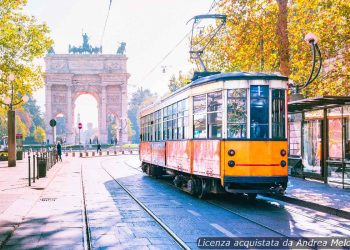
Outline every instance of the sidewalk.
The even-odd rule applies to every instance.
[[[25,160],[17,161],[17,167],[7,167],[7,161],[1,161],[0,164],[0,239],[0,248],[4,247],[5,243],[7,249],[8,243],[14,243],[12,239],[16,239],[16,234],[20,231],[19,229],[23,227],[28,227],[28,225],[36,230],[42,226],[40,223],[28,220],[35,209],[40,199],[47,193],[49,185],[59,174],[61,170],[65,165],[69,164],[66,158],[66,162],[55,164],[47,173],[47,177],[41,178],[34,183],[33,182],[31,187],[28,186],[28,159],[26,155]],[[15,249],[22,249],[21,242],[17,239],[16,245]],[[7,241],[11,237],[10,242]]]
[[[319,211],[331,214],[348,219],[350,219],[350,190],[337,188],[323,183],[311,180],[306,180],[299,178],[289,176],[288,186],[286,191],[285,196],[273,196],[275,198],[298,205],[311,208]]]

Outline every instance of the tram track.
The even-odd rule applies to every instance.
[[[84,223],[83,221],[84,239],[84,249],[89,250],[93,249],[92,248],[91,239],[91,233],[89,223],[87,207],[86,199],[86,195],[84,181],[83,168],[81,164],[81,177],[82,195],[83,209],[82,214],[83,212],[83,217]]]
[[[350,231],[349,227],[348,227],[340,222],[338,223],[333,223],[332,221],[318,217],[310,216],[311,215],[296,210],[292,208],[288,208],[284,205],[279,203],[278,202],[280,201],[274,199],[273,202],[277,202],[279,206],[278,207],[282,208],[290,213],[305,217],[306,218],[314,220],[314,221],[324,223],[334,227],[341,228],[345,230]],[[240,213],[229,208],[228,207],[229,204],[225,205],[221,204],[214,200],[208,201],[210,200],[205,200],[205,202],[220,208],[236,215],[264,228],[269,230],[279,235],[284,237],[291,238],[291,236],[286,235],[270,227],[252,219],[251,219],[244,215]],[[131,168],[143,173],[143,171],[139,168],[141,167],[135,167],[128,163],[129,162],[124,161],[123,163],[130,168]],[[163,180],[159,180],[172,187],[174,187],[181,190],[181,189],[176,187],[170,183],[168,182],[170,181]],[[272,204],[269,202],[269,205],[273,206],[277,206],[277,205]],[[301,206],[302,208],[311,209],[309,208],[305,207]],[[264,200],[265,204],[269,201]],[[314,211],[318,210],[310,209]],[[289,204],[288,202],[285,203]]]
[[[189,250],[191,249],[185,242],[181,240],[181,238],[174,233],[166,224],[162,222],[162,220],[158,217],[143,203],[135,196],[119,181],[105,168],[103,166],[101,162],[100,164],[101,168],[122,188],[129,196],[131,198],[150,216],[151,216],[158,225],[184,250]]]

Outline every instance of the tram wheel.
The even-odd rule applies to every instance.
[[[207,183],[206,179],[200,179],[199,185],[198,196],[199,199],[205,199],[207,197],[208,191],[208,181]]]
[[[255,199],[256,201],[257,194],[258,193],[248,193],[248,200],[254,201]]]
[[[151,176],[153,171],[153,167],[149,165],[147,167],[146,173],[147,171],[147,175]]]

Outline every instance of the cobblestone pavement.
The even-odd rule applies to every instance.
[[[189,244],[192,248],[196,248],[196,242],[199,237],[220,236],[240,237],[273,236],[307,237],[350,236],[350,229],[348,220],[300,207],[287,204],[271,199],[259,199],[254,202],[249,202],[245,199],[241,197],[223,196],[213,197],[209,202],[197,199],[170,185],[165,181],[151,178],[141,173],[135,169],[140,165],[136,157],[125,156],[117,160],[112,159],[101,164],[117,179],[122,183],[140,200],[148,207],[182,239]]]
[[[82,202],[80,175],[80,159],[65,159],[64,163],[60,163],[60,166],[56,166],[56,174],[51,178],[51,182],[44,186],[35,185],[36,189],[29,189],[25,195],[29,195],[30,190],[34,190],[41,191],[34,201],[32,198],[31,206],[29,210],[23,217],[19,225],[13,233],[11,237],[6,243],[3,249],[84,249],[83,232]],[[17,207],[12,206],[7,210],[11,209],[14,212],[28,209],[20,207],[25,203],[18,201]]]
[[[9,197],[5,211],[1,215],[13,213],[20,211],[22,206],[27,212],[23,214],[19,223],[11,237],[6,243],[4,249],[85,249],[87,245],[83,200],[82,182],[84,187],[91,247],[95,249],[179,249],[181,248],[167,232],[126,193],[114,179],[123,185],[179,237],[183,241],[192,249],[197,249],[197,238],[202,237],[235,237],[278,236],[316,237],[345,236],[350,237],[349,220],[268,198],[259,196],[257,201],[249,201],[245,198],[229,195],[211,196],[209,200],[201,200],[191,196],[171,185],[169,178],[154,179],[139,171],[140,162],[137,155],[120,155],[115,156],[92,158],[66,158],[48,182],[39,189],[31,189],[27,192],[41,192],[32,197],[30,205],[25,207],[26,202],[20,203],[16,195],[12,203]]]

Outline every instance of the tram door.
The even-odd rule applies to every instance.
[[[321,165],[322,153],[322,120],[305,120],[303,124],[302,135],[303,140],[302,155],[302,162],[304,167],[303,172],[307,174],[307,173],[321,175],[322,171]]]

